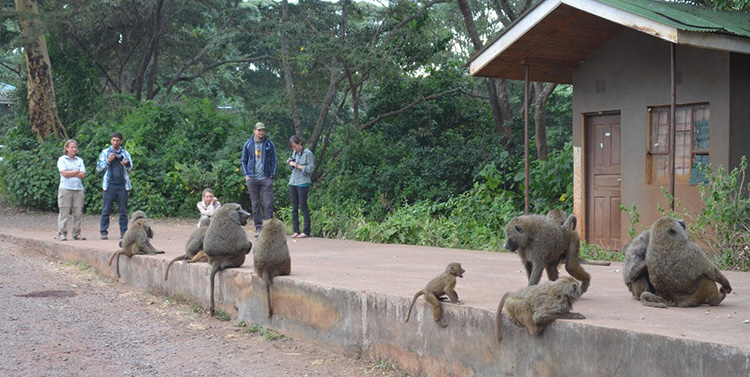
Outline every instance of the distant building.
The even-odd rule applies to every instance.
[[[2,116],[11,113],[11,106],[15,103],[12,98],[12,95],[16,88],[13,86],[0,82],[0,116]]]
[[[738,166],[742,156],[750,156],[750,30],[750,13],[721,11],[669,1],[637,0],[542,0],[506,28],[470,60],[471,75],[523,80],[527,72],[530,81],[573,84],[574,209],[583,238],[589,243],[619,249],[627,242],[628,217],[619,207],[636,205],[642,224],[650,224],[661,216],[657,204],[670,207],[661,190],[669,190],[673,179],[674,195],[681,203],[680,209],[695,212],[701,209],[700,186],[706,180],[699,168],[708,163],[730,169]],[[675,107],[675,123],[671,128],[669,120],[672,102]]]

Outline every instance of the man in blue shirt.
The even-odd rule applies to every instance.
[[[273,186],[276,170],[276,147],[269,138],[265,136],[266,128],[263,123],[259,122],[254,125],[254,136],[244,144],[241,159],[241,167],[251,199],[255,228],[255,237],[257,237],[262,227],[263,220],[273,218],[273,204],[274,199]]]
[[[113,204],[116,200],[119,212],[119,217],[120,239],[122,239],[128,227],[127,205],[128,201],[128,192],[131,188],[129,174],[133,166],[130,154],[122,148],[123,136],[120,132],[114,132],[111,137],[111,147],[104,149],[99,156],[97,166],[97,172],[104,172],[103,183],[103,204],[100,223],[100,229],[101,239],[108,239],[108,230]]]

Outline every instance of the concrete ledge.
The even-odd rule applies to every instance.
[[[470,284],[459,281],[457,288],[466,305],[443,304],[448,327],[442,329],[432,321],[430,307],[422,299],[418,300],[409,323],[403,323],[411,300],[409,292],[419,290],[434,273],[442,270],[445,258],[424,267],[427,275],[421,273],[420,265],[394,261],[377,244],[347,243],[346,248],[356,247],[376,255],[384,270],[366,264],[361,268],[328,249],[303,258],[305,265],[300,265],[293,250],[293,271],[291,276],[275,278],[272,290],[274,317],[266,318],[265,298],[260,279],[253,276],[250,257],[243,267],[221,271],[216,278],[216,306],[243,320],[276,329],[288,335],[351,355],[360,354],[373,359],[393,362],[416,375],[447,376],[750,376],[750,325],[733,325],[734,334],[719,334],[716,341],[707,335],[701,340],[700,332],[727,331],[723,327],[710,328],[715,313],[735,312],[735,317],[748,316],[746,299],[735,296],[727,298],[725,307],[662,310],[642,307],[635,300],[622,301],[624,285],[616,287],[623,310],[639,313],[641,324],[631,315],[622,317],[622,323],[602,320],[596,311],[607,294],[587,293],[577,309],[590,319],[580,321],[558,320],[536,337],[504,320],[504,341],[499,345],[494,336],[494,310],[504,290],[489,285],[492,280],[505,279],[518,288],[525,277],[506,272],[497,277],[484,270],[481,284],[496,294],[479,301]],[[207,307],[209,302],[209,268],[207,264],[173,264],[168,282],[163,281],[164,271],[170,259],[179,254],[180,244],[176,242],[166,255],[120,257],[121,282],[167,294],[181,294]],[[65,260],[85,262],[114,279],[114,266],[106,265],[113,250],[102,250],[97,243],[47,241],[2,233],[0,241],[19,244]],[[497,264],[518,262],[516,256],[443,249],[435,254],[451,255],[462,262],[469,272],[478,274],[484,258],[497,258]],[[315,281],[309,263],[336,264],[340,275],[329,280],[340,281],[341,287]],[[736,291],[747,291],[750,274],[734,274],[730,279]],[[380,278],[397,294],[360,288],[374,283]],[[406,275],[408,267],[415,271],[405,283],[379,271],[396,270]],[[424,248],[398,246],[415,258],[424,258]],[[610,271],[593,274],[592,285],[608,282]],[[467,267],[468,259],[477,265],[473,270]],[[295,274],[294,265],[305,273]],[[674,336],[675,331],[690,335]]]

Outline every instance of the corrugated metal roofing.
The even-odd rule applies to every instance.
[[[681,30],[697,32],[710,32],[725,33],[743,37],[750,37],[750,13],[742,12],[720,11],[709,8],[671,2],[666,2],[651,0],[596,0],[602,3],[627,11],[676,28]]]

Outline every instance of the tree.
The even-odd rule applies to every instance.
[[[52,77],[52,68],[48,53],[45,39],[40,24],[38,8],[36,0],[14,0],[20,29],[24,42],[24,49],[27,71],[27,96],[29,104],[29,117],[32,131],[39,139],[43,139],[53,133],[62,138],[68,138],[65,129],[58,116],[54,87]]]

